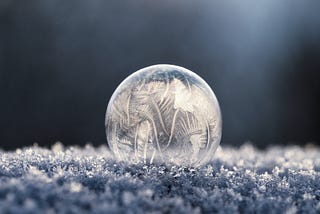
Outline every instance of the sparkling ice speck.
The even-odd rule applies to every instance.
[[[156,65],[144,68],[134,73],[128,77],[121,83],[113,94],[108,104],[105,121],[107,138],[110,149],[118,160],[133,163],[143,163],[147,164],[158,163],[171,163],[179,165],[194,166],[198,166],[206,163],[211,160],[220,142],[222,127],[222,123],[220,109],[216,96],[206,82],[196,74],[182,67],[163,64],[165,65]]]

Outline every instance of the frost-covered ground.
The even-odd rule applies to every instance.
[[[249,213],[253,212],[260,213],[270,212],[281,213],[285,212],[290,213],[320,213],[320,148],[311,146],[303,147],[271,147],[263,151],[259,151],[250,145],[245,145],[239,148],[219,148],[214,161],[209,164],[198,169],[191,169],[174,166],[145,166],[141,165],[131,166],[115,162],[112,158],[106,147],[94,148],[90,146],[83,148],[70,147],[65,149],[61,144],[57,144],[50,149],[40,148],[36,146],[10,152],[0,151],[0,213],[84,213],[88,212],[99,213],[162,213],[166,212],[179,213],[209,213],[216,212],[229,213],[242,212]]]

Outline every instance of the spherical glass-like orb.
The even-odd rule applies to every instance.
[[[182,67],[171,65],[161,64],[144,68],[134,73],[128,77],[121,83],[113,94],[108,104],[105,121],[107,138],[110,149],[118,160],[133,163],[143,163],[147,164],[158,163],[170,163],[187,166],[198,166],[206,163],[211,160],[220,142],[222,127],[222,122],[219,104],[214,93],[205,81],[193,72]]]

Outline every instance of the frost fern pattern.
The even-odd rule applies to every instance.
[[[135,163],[141,162],[147,164],[151,164],[155,162],[168,162],[183,165],[200,165],[211,159],[219,143],[221,135],[221,119],[219,106],[213,93],[207,84],[199,77],[187,70],[181,67],[166,65],[157,65],[140,70],[129,77],[120,85],[112,97],[109,103],[106,115],[106,131],[110,148],[118,159]]]

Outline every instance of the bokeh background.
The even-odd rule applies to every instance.
[[[36,1],[0,0],[0,148],[9,149],[30,145],[36,142],[42,146],[49,146],[59,140],[66,145],[83,145],[89,142],[95,145],[106,143],[104,124],[104,117],[108,101],[118,84],[127,76],[140,68],[154,64],[164,63],[175,64],[188,68],[203,77],[214,90],[220,103],[223,115],[223,145],[240,145],[247,141],[252,141],[256,146],[263,147],[272,144],[297,144],[316,143],[320,141],[320,1],[278,0],[207,1],[171,0],[161,1],[139,0],[134,1],[104,0],[42,0]]]

